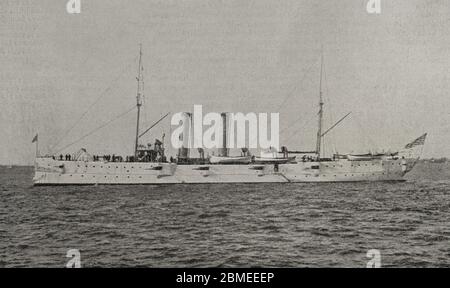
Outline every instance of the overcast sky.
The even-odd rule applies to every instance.
[[[252,0],[210,0],[129,0],[81,0],[82,14],[68,15],[64,0],[0,0],[0,122],[0,163],[31,164],[34,156],[33,136],[38,132],[41,152],[47,154],[52,146],[60,142],[54,150],[64,147],[107,121],[132,108],[135,103],[138,44],[143,44],[145,75],[145,105],[142,126],[149,125],[167,112],[191,111],[194,104],[202,104],[205,112],[280,112],[281,143],[292,149],[313,149],[315,141],[321,47],[324,46],[325,68],[325,127],[352,110],[352,115],[326,138],[326,149],[334,148],[342,153],[365,151],[369,149],[398,149],[426,131],[429,135],[424,157],[450,156],[450,93],[450,2],[446,0],[406,0],[382,1],[381,15],[369,15],[366,10],[367,0]],[[130,113],[62,152],[75,152],[82,146],[92,153],[131,154],[134,146],[135,113]],[[166,122],[151,131],[145,142],[170,131]],[[84,113],[84,117],[65,137],[65,134]]]

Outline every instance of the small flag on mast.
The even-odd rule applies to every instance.
[[[32,140],[32,143],[34,143],[38,141],[38,134],[36,134]]]

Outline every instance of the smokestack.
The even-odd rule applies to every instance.
[[[190,146],[191,139],[192,123],[192,114],[189,112],[184,112],[183,115],[183,125],[184,129],[182,135],[183,139],[183,145],[182,147],[178,149],[178,159],[180,159],[184,160],[189,158],[190,156],[190,150],[191,144]]]
[[[228,157],[229,155],[229,148],[228,150],[227,145],[228,123],[228,113],[221,113],[222,120],[223,126],[223,141],[222,148],[219,149],[219,156],[224,157]]]

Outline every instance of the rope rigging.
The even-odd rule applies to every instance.
[[[113,122],[123,117],[135,109],[136,107],[133,105],[130,109],[118,115],[109,121],[103,124],[92,130],[88,133],[84,135],[75,141],[67,145],[60,149],[55,153],[52,154],[57,154],[71,146],[79,142],[93,134],[99,130],[107,126]]]
[[[331,124],[335,123],[333,110],[332,109],[332,103],[329,97],[330,93],[329,94],[329,89],[327,75],[327,69],[324,68],[323,72],[324,78],[325,90],[326,92],[324,96],[325,100],[327,103],[327,111],[329,111],[328,115],[329,115],[330,120],[329,118]],[[336,147],[334,131],[328,135],[331,143],[331,154],[335,154],[337,151]],[[351,114],[349,112],[344,118],[334,125],[324,133],[321,135],[324,147],[326,143],[327,144],[324,136],[334,129],[341,121]],[[325,62],[324,65],[325,67]],[[325,147],[324,149],[325,152]]]
[[[316,119],[316,114],[315,114],[307,120],[301,127],[296,130],[293,131],[295,132],[290,134],[292,135],[290,136],[285,140],[288,141],[293,138],[296,134],[296,132],[297,132],[303,129],[311,123],[313,119]],[[283,131],[287,130],[288,129],[284,129]]]
[[[315,68],[315,66],[318,61],[317,59],[316,61],[311,64],[307,69],[303,75],[303,76],[299,82],[300,85],[303,81],[304,81],[311,71],[314,66]],[[286,104],[287,100],[291,98],[294,94],[293,92],[294,92],[296,88],[295,88],[287,95],[279,106],[277,111],[281,111],[279,110]]]
[[[169,113],[167,113],[157,121],[154,123],[147,129],[139,135],[139,138],[143,136],[148,132],[154,127],[157,125],[169,115],[170,115],[170,111]]]
[[[304,70],[303,76],[299,82],[299,84],[303,83],[303,82],[309,74],[312,69],[316,64],[319,61],[317,60],[311,64],[310,65],[306,70]],[[282,107],[286,104],[287,100],[291,98],[293,96],[296,89],[296,87],[291,90],[291,91],[284,99],[279,106],[277,110],[278,111],[280,111]],[[279,133],[281,134],[291,127],[295,126],[296,123],[301,123],[298,121],[304,118],[303,116],[299,118],[294,122],[290,122],[292,123],[286,128],[284,129]],[[256,107],[258,107],[258,104],[255,108],[255,110],[257,110]],[[303,128],[307,125],[305,125],[301,127]],[[293,136],[292,134],[290,138],[287,139],[293,138],[291,137]],[[309,120],[307,124],[309,124],[310,120]],[[255,139],[254,139],[252,140],[257,140]]]
[[[114,80],[96,99],[86,110],[73,124],[63,135],[50,149],[51,153],[69,134],[79,123],[92,109],[111,89],[118,81],[132,64],[136,61],[137,57],[134,57],[134,60],[129,62]],[[64,149],[61,149],[54,153],[51,154],[55,154],[59,152]]]
[[[297,134],[295,133],[303,129],[310,124],[313,119],[318,115],[316,114],[312,115],[302,126],[295,130],[291,134],[286,140],[287,141],[288,141],[294,137]],[[286,128],[282,130],[280,134],[282,134],[293,127],[303,119],[306,118],[302,114],[299,118],[289,124]],[[302,78],[299,83],[301,83],[305,80],[307,75],[309,75],[310,71],[314,68],[321,57],[311,64],[304,74]],[[293,93],[289,93],[291,94],[288,94],[280,105],[278,109],[278,111],[283,107],[291,96],[293,96]],[[322,141],[322,139],[319,140]]]

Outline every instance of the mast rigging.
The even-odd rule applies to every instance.
[[[321,59],[320,80],[320,88],[319,95],[320,99],[319,99],[318,126],[316,148],[316,152],[318,156],[319,161],[320,161],[321,153],[322,135],[323,115],[323,108],[324,104],[323,99],[322,85],[323,65],[323,50],[322,52]]]
[[[148,132],[154,127],[157,125],[163,120],[170,114],[170,112],[166,114],[153,124],[147,129],[139,135],[139,138],[143,136]]]
[[[140,44],[139,59],[138,75],[136,79],[137,79],[137,94],[136,98],[137,102],[136,107],[137,105],[137,121],[136,128],[135,149],[134,154],[136,161],[138,157],[138,151],[139,133],[140,115],[140,111],[142,104],[142,99],[144,91],[143,73],[142,58],[143,53],[142,52],[142,44]]]
[[[353,112],[350,112],[347,114],[338,121],[332,126],[323,133],[322,133],[321,137],[323,137],[336,127],[352,113]]]

